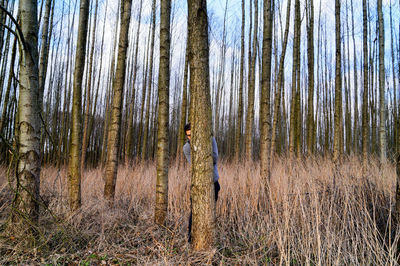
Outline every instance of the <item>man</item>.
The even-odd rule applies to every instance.
[[[215,196],[215,200],[216,202],[218,198],[218,194],[220,190],[220,185],[218,181],[219,179],[219,175],[217,167],[218,155],[218,149],[216,141],[214,137],[212,137],[212,146],[213,168],[213,177]],[[186,158],[189,163],[191,162],[191,148],[190,144],[191,136],[191,127],[190,123],[186,124],[184,128],[185,134],[188,140],[183,147],[183,151]],[[192,212],[190,213],[189,222],[189,226],[188,231],[189,237],[188,241],[191,242],[191,236],[192,216]]]

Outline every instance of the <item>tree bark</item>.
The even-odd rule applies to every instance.
[[[298,78],[300,63],[300,34],[301,29],[300,10],[300,0],[295,0],[295,5],[294,28],[294,37],[293,58],[292,81],[291,87],[292,86],[291,96],[290,119],[289,146],[289,150],[291,157],[294,157],[296,144],[297,127],[298,123],[298,118],[300,110],[297,109],[296,106],[298,90],[297,82]]]
[[[308,61],[307,59],[308,67],[308,104],[307,127],[307,150],[308,154],[312,154],[314,151],[314,145],[313,140],[314,130],[314,7],[313,0],[307,0],[307,53]]]
[[[158,224],[165,225],[166,221],[168,206],[168,178],[169,156],[169,82],[170,68],[169,64],[170,54],[170,24],[171,2],[170,0],[161,0],[160,29],[160,55],[159,74],[158,87],[159,109],[157,133],[157,171],[156,194],[155,217],[155,222]]]
[[[262,60],[262,75],[261,94],[260,117],[260,125],[261,129],[260,136],[260,174],[264,183],[264,188],[266,191],[270,176],[270,157],[271,153],[270,149],[271,145],[271,125],[270,102],[271,81],[272,47],[273,8],[274,4],[274,0],[264,0],[264,22],[263,37]]]
[[[380,159],[382,163],[386,161],[386,132],[385,128],[386,118],[385,112],[386,113],[385,88],[385,64],[384,53],[385,47],[384,40],[385,42],[384,33],[384,21],[382,9],[382,0],[377,0],[378,15],[379,33],[379,38],[378,36],[379,42],[379,122],[380,120],[379,129]]]
[[[183,87],[182,89],[183,91],[181,107],[181,115],[179,127],[178,131],[178,135],[177,154],[179,159],[181,159],[183,150],[182,150],[185,140],[185,136],[184,127],[186,123],[187,119],[188,107],[188,80],[189,58],[189,39],[187,38],[186,50],[185,61],[185,65],[183,81]]]
[[[85,169],[86,156],[88,144],[89,132],[89,127],[90,111],[92,103],[91,96],[91,90],[93,82],[93,72],[94,50],[96,38],[97,18],[98,4],[98,0],[96,0],[93,26],[92,35],[91,45],[87,72],[88,72],[87,78],[86,93],[86,104],[84,114],[84,123],[82,141],[82,148],[81,165],[81,169]]]
[[[137,59],[138,57],[139,39],[141,24],[142,12],[142,8],[143,0],[140,1],[139,13],[138,28],[137,28],[135,44],[134,65],[132,83],[131,85],[133,89],[132,90],[132,96],[131,101],[129,106],[128,123],[126,134],[126,138],[125,159],[125,164],[126,164],[130,161],[132,157],[133,143],[133,127],[134,111],[136,95],[135,85],[136,83],[138,64]]]
[[[243,126],[243,94],[244,72],[244,54],[245,44],[244,40],[245,26],[245,0],[242,0],[242,16],[241,37],[241,41],[240,64],[240,69],[239,84],[238,107],[238,114],[236,131],[235,136],[235,151],[236,159],[239,160],[241,159],[242,138]]]
[[[254,112],[255,84],[256,80],[255,79],[255,75],[257,52],[257,46],[258,24],[258,0],[255,0],[255,7],[254,22],[255,20],[254,27],[253,40],[252,47],[253,45],[251,56],[251,62],[249,72],[248,100],[248,108],[246,122],[246,135],[245,139],[246,157],[247,160],[252,161],[253,142],[252,144],[253,136]]]
[[[368,155],[368,147],[369,143],[368,138],[368,126],[369,128],[368,118],[369,114],[368,113],[368,90],[369,86],[368,79],[368,45],[367,47],[368,42],[367,37],[368,39],[368,34],[367,27],[368,29],[367,18],[367,1],[363,0],[363,80],[364,78],[363,87],[364,85],[363,94],[362,117],[362,150],[364,166],[366,166],[367,159]]]
[[[39,100],[42,104],[43,100],[43,96],[44,88],[46,78],[47,66],[48,62],[49,44],[50,39],[49,32],[49,21],[51,8],[52,4],[52,0],[46,0],[45,9],[45,13],[42,30],[41,43],[40,57],[39,76]]]
[[[190,45],[189,55],[190,65],[190,86],[191,104],[190,108],[192,128],[192,139],[191,143],[192,151],[192,159],[191,163],[192,173],[191,195],[193,219],[192,234],[192,246],[194,250],[204,250],[211,249],[215,243],[215,211],[214,190],[212,186],[213,172],[213,162],[211,154],[211,131],[212,127],[211,116],[210,88],[209,79],[209,56],[208,33],[207,8],[206,0],[190,0],[188,3],[188,22]]]
[[[284,63],[286,52],[290,22],[291,0],[288,0],[287,7],[284,37],[282,47],[282,51],[279,62],[278,77],[277,88],[276,86],[274,105],[274,110],[272,130],[271,143],[271,157],[274,153],[276,148],[276,137],[278,133],[279,128],[278,127],[278,119],[281,100],[283,81],[284,83]],[[286,119],[285,115],[282,119]]]
[[[341,128],[342,118],[342,102],[341,79],[341,39],[340,4],[340,0],[335,0],[335,29],[336,51],[335,80],[335,103],[334,126],[334,141],[333,158],[334,162],[337,162],[340,156],[341,149],[340,148],[341,144],[342,126]]]
[[[106,170],[104,192],[105,199],[112,203],[115,195],[115,188],[118,166],[118,160],[120,141],[120,134],[122,111],[122,104],[126,71],[126,61],[129,39],[129,28],[131,13],[131,8],[132,0],[125,0],[121,5],[121,21],[118,51],[117,66],[115,76],[113,83],[113,93],[111,115],[109,130],[107,141],[107,153]]]
[[[37,1],[31,0],[20,0],[19,5],[20,26],[25,42],[20,48],[22,52],[20,63],[20,76],[19,99],[16,129],[19,132],[16,134],[18,151],[16,192],[13,204],[13,218],[14,226],[29,230],[34,233],[39,217],[39,206],[40,172],[41,167],[40,154],[40,132],[41,128],[39,115],[40,105],[38,100],[39,90],[38,55],[38,32],[37,9]]]
[[[81,116],[82,94],[82,79],[83,79],[86,50],[86,48],[89,7],[89,0],[81,0],[80,5],[78,36],[76,52],[75,67],[74,73],[72,119],[72,123],[69,158],[68,173],[69,202],[71,211],[77,210],[81,205],[81,173],[80,164],[81,160],[80,156],[81,144],[81,126],[82,120]]]
[[[147,85],[147,89],[148,95],[146,107],[146,114],[144,128],[142,148],[142,159],[143,161],[147,159],[148,155],[147,155],[149,148],[149,135],[150,113],[150,106],[153,84],[153,79],[154,57],[154,47],[155,31],[156,25],[155,21],[156,13],[156,0],[153,0],[152,9],[152,21],[151,26],[152,24],[151,44],[150,57],[150,67],[148,80]]]

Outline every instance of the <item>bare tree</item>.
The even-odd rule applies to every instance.
[[[169,156],[169,145],[168,141],[169,137],[169,82],[170,68],[169,64],[170,56],[170,24],[171,2],[170,0],[161,0],[160,29],[160,54],[159,77],[158,86],[159,106],[159,110],[157,132],[157,175],[156,194],[155,217],[155,223],[163,225],[166,223],[166,219],[168,206],[168,178]]]
[[[188,25],[190,44],[189,56],[190,64],[190,89],[191,101],[190,108],[192,128],[192,139],[191,143],[192,151],[192,174],[191,194],[193,221],[192,230],[192,246],[194,250],[203,250],[213,248],[215,241],[215,210],[214,191],[212,187],[213,172],[212,171],[213,165],[211,153],[211,127],[212,129],[211,116],[210,87],[209,80],[209,54],[208,35],[207,4],[206,0],[188,0]]]
[[[89,0],[81,0],[80,5],[80,10],[78,31],[78,35],[75,64],[73,92],[72,123],[69,159],[68,172],[69,202],[71,211],[77,210],[81,205],[81,159],[80,155],[81,143],[81,128],[82,120],[81,116],[82,94],[82,79],[83,79],[86,50],[86,48],[89,7]]]
[[[279,127],[278,129],[278,124],[279,108],[281,103],[281,99],[284,75],[284,63],[286,52],[290,22],[291,0],[288,0],[287,4],[287,8],[286,17],[284,37],[282,45],[282,51],[279,62],[278,77],[277,85],[275,93],[274,108],[273,122],[272,126],[271,147],[271,157],[274,153],[276,148],[276,137],[278,133]]]
[[[255,76],[257,53],[257,49],[258,23],[258,0],[254,0],[255,9],[254,20],[255,21],[253,37],[252,49],[250,63],[251,61],[249,72],[248,100],[248,108],[246,120],[245,146],[246,157],[248,160],[252,160],[253,142],[252,144],[253,136],[254,112],[254,98],[255,98],[254,94],[256,79],[255,81]],[[251,33],[248,34],[251,35]]]
[[[272,39],[273,17],[273,12],[274,0],[264,0],[264,22],[263,37],[262,60],[262,75],[261,94],[260,117],[260,124],[261,128],[260,137],[260,173],[263,180],[265,190],[267,187],[267,181],[269,181],[270,175],[270,159],[271,151],[270,153],[271,141],[271,124],[270,103],[271,79]]]
[[[314,133],[314,76],[314,7],[313,0],[307,0],[307,11],[306,9],[307,17],[307,53],[308,59],[307,57],[308,69],[308,103],[307,126],[307,150],[309,154],[314,152],[314,143],[313,139]]]
[[[368,40],[368,34],[367,27],[368,29],[367,18],[367,1],[363,0],[363,80],[364,80],[363,84],[364,88],[363,90],[362,121],[362,150],[364,166],[366,164],[368,153],[368,147],[369,143],[368,138],[368,129],[369,125],[368,120],[368,90],[369,86],[368,79],[368,44],[367,46]]]
[[[335,79],[335,104],[334,127],[334,142],[333,159],[336,163],[338,161],[341,151],[341,145],[342,125],[341,127],[342,119],[342,102],[341,79],[341,39],[340,4],[340,0],[335,0],[335,28],[336,50]]]
[[[384,36],[384,21],[382,9],[382,0],[377,0],[378,15],[379,33],[379,93],[379,122],[380,120],[379,129],[380,158],[381,162],[386,162],[386,132],[385,128],[386,118],[385,111],[386,113],[385,90],[385,67],[384,52],[385,48],[384,41],[385,41]]]
[[[20,79],[19,94],[18,115],[16,124],[18,153],[15,196],[13,204],[13,219],[14,225],[22,229],[27,229],[33,232],[38,222],[39,214],[39,206],[40,172],[41,168],[40,153],[40,133],[41,129],[39,113],[40,105],[38,97],[39,93],[38,52],[38,31],[37,8],[37,1],[29,0],[21,0],[19,3],[20,28],[22,35],[20,35],[22,45],[19,49],[22,51],[20,63]]]
[[[245,0],[242,0],[242,6],[241,4],[242,10],[242,14],[241,37],[241,41],[240,64],[240,70],[239,83],[238,106],[238,114],[236,131],[235,136],[235,150],[236,158],[240,160],[241,154],[241,149],[243,122],[243,94],[244,72],[244,54],[245,44],[244,40],[245,28]]]
[[[115,193],[115,186],[117,175],[120,140],[120,134],[122,111],[122,101],[124,93],[125,78],[126,72],[126,59],[129,40],[129,29],[131,14],[131,10],[132,0],[125,0],[121,5],[121,21],[118,51],[117,66],[113,83],[113,92],[111,116],[107,141],[107,152],[106,171],[104,191],[104,196],[110,203],[113,201]]]
[[[297,104],[299,95],[299,85],[298,83],[300,79],[300,38],[301,30],[300,7],[300,0],[295,0],[295,4],[294,29],[294,39],[293,56],[292,79],[291,103],[290,112],[290,121],[289,144],[289,151],[292,157],[295,153],[298,125],[299,124],[300,106]]]
[[[98,4],[98,0],[96,0],[95,5],[95,11],[93,20],[93,25],[91,45],[89,55],[88,66],[87,70],[88,74],[87,76],[86,95],[86,104],[84,114],[84,121],[82,141],[82,148],[81,165],[81,169],[85,169],[86,156],[88,143],[90,111],[92,104],[91,96],[91,92],[93,81],[93,72],[94,72],[93,68],[95,44],[96,36],[97,20]]]

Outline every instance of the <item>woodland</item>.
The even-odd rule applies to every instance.
[[[400,1],[390,0],[95,0],[0,0],[0,264],[13,265],[205,265],[396,265],[400,263]],[[213,180],[212,136],[217,142],[220,191],[216,202]],[[191,123],[191,162],[187,162],[182,149],[188,140],[183,127]],[[191,241],[187,241],[189,216],[192,220]]]

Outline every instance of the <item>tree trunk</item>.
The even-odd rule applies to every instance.
[[[278,133],[279,128],[278,127],[278,120],[281,98],[284,75],[284,63],[286,52],[290,22],[291,0],[288,0],[287,7],[285,27],[284,37],[282,45],[282,51],[279,62],[278,77],[277,88],[276,86],[274,105],[274,110],[272,130],[271,143],[271,157],[274,153],[276,148],[276,137]],[[283,119],[287,119],[284,116]]]
[[[335,29],[336,51],[335,80],[335,103],[334,126],[334,141],[333,158],[334,162],[337,162],[340,156],[341,149],[340,148],[341,137],[342,133],[341,129],[342,129],[341,125],[342,121],[342,102],[341,79],[341,39],[340,4],[340,0],[335,0]]]
[[[192,128],[192,139],[191,143],[192,151],[192,158],[191,197],[193,218],[192,235],[192,246],[194,250],[204,250],[211,249],[215,243],[215,211],[214,190],[212,186],[213,172],[213,165],[211,153],[211,130],[212,126],[211,117],[210,87],[209,80],[209,57],[208,34],[207,9],[206,0],[190,0],[188,3],[188,24],[190,44],[189,56],[190,64],[190,86],[191,104],[190,108]]]
[[[251,57],[251,63],[249,71],[249,75],[248,98],[248,109],[246,121],[246,135],[245,139],[246,155],[246,159],[250,161],[252,160],[253,142],[252,144],[253,136],[254,113],[255,83],[256,82],[255,77],[256,62],[257,54],[257,46],[258,24],[258,0],[255,0],[255,8],[254,21],[255,21],[253,37],[253,41],[252,45],[253,45]]]
[[[368,138],[368,131],[369,126],[368,119],[369,114],[367,113],[368,111],[368,72],[368,42],[367,37],[368,39],[368,35],[367,27],[368,29],[367,18],[367,1],[363,0],[363,77],[364,81],[363,83],[364,89],[363,94],[362,117],[362,150],[364,166],[366,166],[367,159],[368,153],[368,147],[369,143]]]
[[[313,0],[307,0],[307,51],[308,61],[307,59],[308,67],[308,104],[307,127],[307,150],[308,154],[314,153],[314,145],[313,140],[314,130],[314,7]]]
[[[260,174],[264,183],[264,188],[266,191],[270,176],[270,157],[271,153],[270,149],[271,145],[271,140],[270,136],[271,126],[270,101],[271,81],[272,38],[273,16],[273,7],[274,5],[273,0],[264,0],[264,22],[263,37],[262,60],[262,75],[261,94],[260,117],[260,125],[261,129],[260,136]]]
[[[187,104],[188,106],[187,100],[188,96],[187,92],[188,88],[188,78],[189,58],[189,54],[188,56],[189,48],[189,40],[187,37],[186,44],[185,65],[183,81],[183,87],[182,89],[183,91],[181,107],[181,115],[178,133],[177,155],[179,159],[181,159],[183,150],[182,150],[185,140],[185,136],[184,127],[186,123],[187,117]]]
[[[49,43],[50,39],[49,32],[49,20],[52,3],[52,0],[46,0],[45,10],[45,14],[43,23],[41,41],[40,61],[39,72],[39,102],[43,103],[43,96],[44,88],[46,77],[47,65],[49,49]]]
[[[148,95],[146,107],[146,114],[144,128],[142,148],[142,160],[146,160],[147,158],[147,153],[149,149],[149,135],[150,113],[150,106],[153,84],[153,79],[154,57],[154,42],[156,23],[155,24],[156,12],[156,0],[153,0],[152,9],[152,26],[151,43],[150,48],[151,46],[150,55],[150,68],[148,80],[147,85],[147,89]]]
[[[126,138],[125,159],[125,164],[126,164],[130,161],[132,157],[133,143],[133,128],[134,110],[134,106],[136,97],[135,83],[136,83],[138,64],[137,59],[138,57],[139,39],[141,24],[142,12],[142,8],[143,0],[140,1],[138,26],[136,34],[135,47],[134,61],[133,78],[131,85],[132,87],[132,96],[131,101],[129,106],[128,123],[126,134]]]
[[[89,0],[81,0],[80,5],[80,9],[78,35],[75,64],[73,97],[72,118],[71,141],[70,146],[68,173],[69,200],[71,212],[77,210],[81,205],[81,160],[80,156],[81,144],[81,128],[82,120],[81,116],[82,94],[82,82],[84,71],[85,58],[86,52],[87,30],[88,26]]]
[[[354,83],[354,116],[353,137],[354,135],[353,144],[354,152],[357,153],[359,149],[359,119],[358,98],[358,76],[357,61],[356,44],[355,40],[354,19],[353,4],[353,0],[350,0],[351,7],[352,29],[353,51],[353,67],[354,79],[353,77]]]
[[[300,0],[295,0],[295,5],[294,28],[294,37],[293,58],[292,81],[291,87],[292,86],[291,98],[290,117],[290,121],[289,144],[289,151],[292,158],[295,154],[296,140],[296,136],[298,120],[298,114],[300,111],[296,107],[298,88],[297,83],[299,71],[300,63],[300,33],[301,29],[300,10]]]
[[[241,38],[241,42],[240,65],[240,71],[239,84],[238,107],[238,114],[236,131],[235,136],[235,151],[236,159],[240,160],[241,158],[241,149],[242,145],[241,144],[242,140],[243,116],[243,94],[244,72],[244,54],[245,44],[244,40],[245,26],[245,0],[242,0],[242,15]]]
[[[159,73],[158,88],[159,108],[157,132],[157,175],[156,194],[155,217],[155,222],[158,224],[165,225],[166,221],[168,206],[168,178],[169,156],[169,87],[169,82],[170,68],[169,64],[170,54],[170,24],[171,2],[170,0],[161,0],[160,25],[160,56]]]
[[[3,130],[7,120],[8,121],[12,122],[11,121],[8,117],[9,112],[7,112],[10,99],[11,86],[12,86],[15,73],[14,74],[15,59],[16,55],[17,39],[15,39],[14,42],[11,55],[11,61],[9,74],[6,91],[4,100],[3,105],[3,110],[1,114],[2,114],[0,122],[0,135],[4,134],[3,133]]]
[[[379,122],[380,120],[379,129],[380,158],[381,162],[386,162],[386,132],[385,128],[386,118],[385,111],[386,113],[385,90],[385,65],[384,52],[385,48],[384,41],[385,41],[384,36],[384,21],[382,9],[382,0],[377,0],[378,15],[379,31],[379,87]]]
[[[86,156],[88,144],[88,140],[89,136],[88,134],[88,130],[90,115],[90,111],[92,103],[91,96],[91,90],[93,82],[92,78],[94,70],[93,71],[94,50],[96,38],[97,18],[98,4],[98,0],[96,0],[93,26],[90,53],[88,62],[89,64],[87,71],[88,75],[87,74],[86,97],[86,104],[84,114],[84,123],[82,141],[82,150],[81,165],[81,169],[85,169]]]
[[[24,38],[24,42],[21,48],[22,52],[20,63],[20,79],[18,113],[16,129],[19,132],[16,134],[18,151],[16,192],[13,204],[13,221],[15,226],[34,232],[39,219],[39,206],[40,172],[41,167],[40,154],[40,132],[41,128],[39,115],[40,105],[38,98],[39,89],[38,56],[38,32],[37,9],[37,1],[29,0],[20,0],[19,5],[20,26]]]
[[[129,28],[131,13],[131,0],[125,0],[120,4],[121,12],[120,37],[119,38],[117,66],[113,83],[113,96],[112,101],[111,116],[107,141],[107,155],[104,194],[105,199],[112,203],[115,193],[115,188],[118,166],[118,160],[120,141],[120,134],[122,111],[122,102],[123,98],[126,69],[126,61],[129,39]]]

